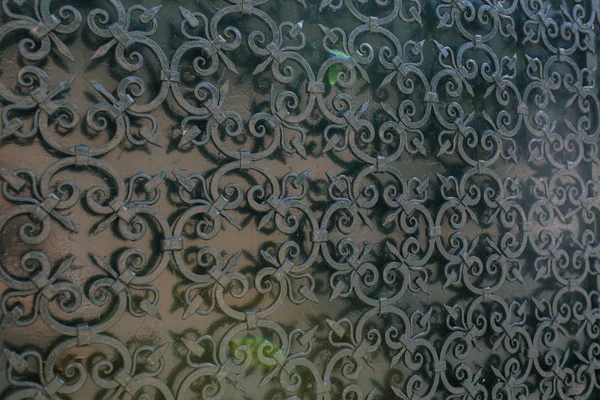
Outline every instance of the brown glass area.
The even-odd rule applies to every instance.
[[[598,289],[600,252],[597,223],[600,216],[599,113],[597,57],[600,8],[598,1],[494,0],[293,0],[105,1],[3,0],[0,23],[0,307],[0,395],[2,399],[286,399],[462,399],[600,399],[600,307]]]

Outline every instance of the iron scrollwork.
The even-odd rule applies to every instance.
[[[600,117],[596,71],[600,4],[596,0],[555,3],[539,0],[376,0],[230,0],[150,7],[119,0],[58,5],[50,0],[2,0],[1,47],[15,56],[0,78],[1,122],[0,281],[0,342],[3,346],[1,396],[7,399],[103,398],[184,400],[189,398],[360,399],[593,399],[600,394],[600,246],[597,230],[600,199],[598,148]],[[89,52],[86,69],[67,73],[78,62],[71,47],[80,40]],[[39,328],[48,338],[47,346],[32,346],[26,333]],[[6,151],[44,153],[39,161],[20,162]],[[251,238],[240,244],[237,235],[265,239],[257,248]]]

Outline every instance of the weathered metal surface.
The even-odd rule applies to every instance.
[[[131,398],[142,399],[508,399],[592,399],[600,397],[600,308],[598,291],[600,187],[598,160],[600,116],[596,67],[600,5],[599,1],[342,0],[251,0],[159,2],[4,0],[0,30],[2,122],[0,126],[0,345],[0,391],[5,399]]]

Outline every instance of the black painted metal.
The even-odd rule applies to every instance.
[[[4,399],[235,399],[592,399],[600,397],[600,307],[598,289],[600,246],[596,227],[600,206],[598,151],[600,107],[596,71],[600,6],[598,1],[487,0],[247,0],[129,3],[116,0],[79,2],[4,0],[0,38],[1,60],[0,213],[0,345],[0,389]]]

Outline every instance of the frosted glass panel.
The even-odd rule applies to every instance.
[[[600,399],[599,216],[600,212],[599,117],[597,56],[600,3],[595,0],[281,0],[117,1],[3,0],[0,15],[0,340],[0,399],[132,399],[411,400]]]

